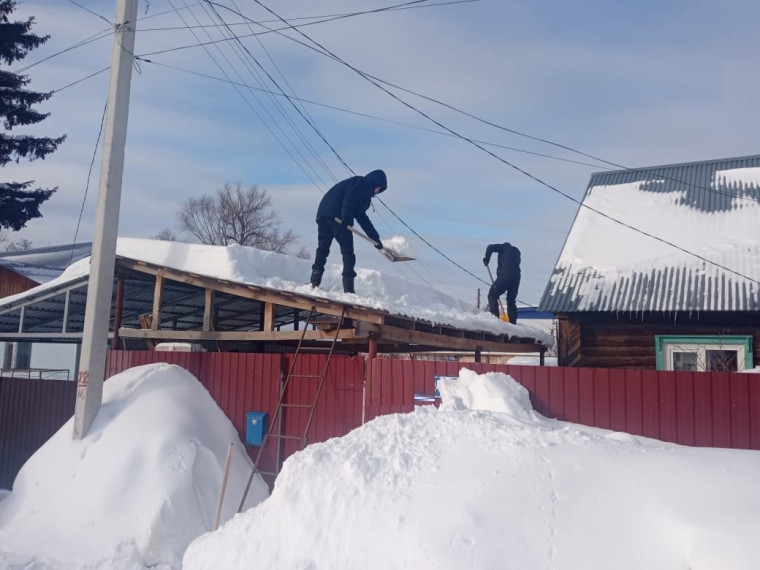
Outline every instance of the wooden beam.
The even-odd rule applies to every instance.
[[[155,287],[154,288],[153,302],[151,326],[151,330],[160,330],[161,312],[161,308],[163,297],[163,275],[156,275]]]
[[[150,339],[157,341],[175,340],[180,341],[262,341],[266,342],[289,341],[298,341],[304,331],[178,331],[122,328],[118,334],[124,338],[137,338]],[[305,332],[304,340],[332,340],[335,336],[335,331],[327,332],[317,330]],[[364,341],[366,337],[359,336],[353,329],[341,329],[337,338],[348,340],[360,339]]]
[[[204,305],[203,328],[204,331],[211,331],[215,328],[213,308],[214,310],[214,290],[206,287],[204,298]]]
[[[263,327],[263,331],[267,332],[270,331],[274,331],[275,313],[275,304],[271,302],[265,302],[264,304]]]
[[[454,337],[387,326],[380,326],[380,342],[389,341],[410,344],[417,344],[447,349],[475,351],[479,346],[482,351],[495,352],[539,352],[541,344],[535,343],[518,343],[491,341],[486,340]]]
[[[237,296],[264,302],[270,302],[303,310],[310,311],[311,307],[316,305],[320,313],[340,316],[343,311],[344,304],[339,302],[317,297],[311,297],[290,292],[286,295],[278,291],[253,285],[239,284],[232,284],[223,280],[195,275],[175,270],[154,266],[141,262],[119,257],[116,262],[121,267],[142,273],[160,276],[167,279],[203,288],[207,288]],[[384,323],[385,315],[374,309],[349,304],[346,308],[345,317],[380,324]]]
[[[116,296],[114,315],[114,333],[111,344],[111,350],[118,350],[118,344],[119,340],[118,335],[118,330],[120,329],[122,321],[124,298],[124,278],[120,275],[117,279]]]

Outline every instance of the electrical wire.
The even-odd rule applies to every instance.
[[[293,27],[295,32],[301,35],[324,51],[329,54],[386,93],[408,108],[421,115],[441,128],[469,143],[487,154],[545,187],[573,202],[614,222],[655,240],[668,245],[682,252],[697,258],[707,263],[752,282],[760,284],[759,281],[671,242],[631,225],[588,205],[523,169],[501,157],[472,140],[453,130],[389,91],[371,79],[364,73],[343,60],[300,30]],[[259,0],[253,1],[287,25],[287,21],[283,19]],[[380,200],[383,205],[400,221],[420,238],[419,234],[415,232],[394,212]],[[460,265],[444,255],[444,257],[462,269]],[[437,252],[443,254],[425,240],[423,240]],[[475,276],[471,272],[464,270],[469,274]]]
[[[71,3],[75,5],[93,15],[103,20],[111,26],[115,25],[109,20],[105,17],[92,10],[81,4],[75,0],[67,0]]]
[[[267,28],[267,29],[337,62],[347,66],[368,80],[373,80],[440,105],[478,121],[498,129],[539,142],[555,146],[600,162],[617,169],[634,172],[649,173],[654,177],[675,182],[694,188],[740,200],[760,201],[760,197],[745,196],[723,191],[661,174],[662,167],[637,168],[625,166],[593,155],[563,144],[529,134],[497,124],[434,98],[419,93],[395,84],[349,65],[343,60],[313,40],[294,26],[288,26],[319,47],[318,48],[283,33],[282,28],[278,29]],[[256,0],[253,0],[273,14],[275,13]],[[611,168],[600,166],[605,170],[611,170]],[[382,90],[392,96],[386,89]],[[238,13],[242,17],[247,17],[242,14]],[[280,18],[282,22],[288,22]]]
[[[272,129],[257,110],[253,106],[252,104],[237,87],[233,85],[236,91],[265,127],[291,158],[297,166],[312,183],[316,186],[318,185],[311,173],[306,170],[304,166],[293,154],[293,153],[283,141]],[[213,55],[208,48],[204,46],[204,50],[212,61],[219,69],[228,80],[231,80],[226,71]],[[177,14],[184,23],[187,23],[181,14],[178,11]],[[198,39],[194,31],[190,30],[193,35]],[[174,4],[168,0],[170,5],[174,8]],[[225,57],[223,53],[220,50],[220,54]],[[267,110],[262,106],[263,110]],[[304,157],[304,162],[307,164]],[[229,65],[232,67],[231,62]]]
[[[245,50],[253,59],[280,91],[281,95],[287,98],[301,116],[317,134],[352,175],[357,175],[318,129],[314,123],[305,117],[291,99],[270,75],[249,52],[245,46],[242,46]],[[429,285],[430,283],[419,273],[412,267],[405,267],[405,269],[413,273],[421,281]],[[215,9],[215,12],[220,21],[224,21]],[[229,33],[234,35],[233,31],[229,28]],[[212,1],[207,3],[211,5],[215,5]],[[388,223],[380,216],[386,224]],[[243,43],[238,41],[241,45]]]
[[[482,1],[480,0],[453,0],[455,1],[432,3],[420,6],[400,6],[387,9],[392,11],[434,7],[448,5],[469,3]],[[317,16],[307,16],[290,18],[290,21],[327,18],[336,19],[363,14],[366,12],[357,12],[353,13],[346,13]],[[169,26],[167,27],[162,27],[141,29],[140,32],[166,31],[186,29],[180,26],[173,27]],[[242,22],[228,23],[229,26],[236,26],[249,25],[248,21]],[[211,24],[207,25],[191,26],[191,28],[208,27],[218,27],[218,24]],[[263,20],[262,23],[270,23],[277,22],[277,20]],[[173,10],[163,13],[173,12]],[[322,22],[313,22],[317,24]],[[248,36],[239,36],[243,38]],[[331,20],[322,20],[325,21],[333,21]],[[270,33],[269,31],[264,33]]]
[[[21,68],[10,72],[16,74],[22,73],[46,61],[85,45],[112,35],[114,32],[114,28],[107,28],[71,46],[32,63]]]
[[[303,103],[379,121],[452,138],[457,138],[450,133],[413,124],[394,120],[319,102],[312,100],[291,95],[293,100]],[[242,83],[235,82],[222,78],[152,60],[139,56],[135,57],[140,61],[169,69],[225,83],[231,83],[249,89],[263,91],[279,97],[285,97],[280,93]],[[533,151],[504,145],[497,143],[472,138],[477,142],[485,145],[568,163],[606,170],[612,170],[612,168]]]
[[[12,113],[21,109],[28,108],[37,102],[71,87],[98,75],[111,68],[108,66],[98,71],[90,74],[82,78],[72,82],[60,88],[41,94],[32,100],[27,104],[8,110],[0,112],[0,116],[3,116]]]
[[[278,111],[313,158],[329,172],[329,169],[324,162],[279,101],[273,95],[268,94],[273,107]],[[266,71],[251,52],[241,48],[240,42],[233,41],[228,44],[232,50],[246,68],[263,88],[265,80],[256,68]],[[252,93],[262,109],[292,146],[323,187],[328,186],[298,146],[287,133],[267,106]],[[210,18],[216,17],[219,21],[224,22],[214,10],[213,16],[209,14],[206,5],[202,3],[202,8]],[[223,25],[220,29],[221,34],[229,33],[234,40],[234,33]],[[242,76],[225,56],[226,61],[235,71],[238,77],[242,80]],[[216,49],[221,53],[221,49],[217,44]],[[250,65],[252,60],[255,66]],[[269,91],[264,88],[264,92]],[[319,185],[316,186],[321,189]]]
[[[106,115],[107,105],[107,100],[105,103],[101,120],[99,130],[95,146],[89,168],[86,183],[85,190],[73,240],[71,253],[68,265],[72,262],[79,230],[85,206],[89,188],[91,176],[101,137],[103,131],[104,121]]]
[[[412,0],[402,4],[365,11],[339,15],[328,17],[318,21],[299,24],[299,26],[313,25],[343,19],[350,17],[400,9],[408,5],[426,1],[427,0]],[[272,33],[278,33],[282,29],[273,29],[266,26],[260,22],[252,19],[235,10],[220,4],[215,5],[228,10],[240,16],[249,22],[262,26],[266,30],[252,34],[243,34],[235,37],[239,39],[247,37]],[[211,43],[219,43],[229,41],[224,39],[202,44],[195,44],[139,54],[142,56],[148,56],[161,54],[208,45]],[[208,3],[208,0],[203,1]]]

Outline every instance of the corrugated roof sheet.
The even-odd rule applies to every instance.
[[[584,198],[539,306],[540,310],[558,312],[597,311],[664,311],[760,311],[760,155],[746,157],[596,173],[592,175]]]
[[[91,255],[92,245],[91,241],[77,244],[69,244],[37,248],[26,250],[0,252],[0,264],[38,283],[45,283],[59,276],[72,263]]]

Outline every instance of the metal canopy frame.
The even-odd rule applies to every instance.
[[[310,307],[317,306],[318,320],[304,336],[303,347],[322,348],[334,335],[338,317],[344,310],[349,324],[340,326],[338,352],[412,352],[436,350],[457,350],[517,352],[543,352],[546,348],[535,340],[441,325],[365,307],[292,292],[233,282],[176,270],[118,256],[114,277],[116,282],[111,307],[109,338],[116,337],[111,348],[137,349],[151,348],[156,342],[179,341],[198,343],[208,350],[256,352],[289,352],[295,349]],[[0,308],[0,341],[81,343],[87,292],[88,275],[24,296]],[[120,323],[114,335],[114,322]]]

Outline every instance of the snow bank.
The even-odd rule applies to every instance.
[[[187,545],[197,536],[212,529],[228,444],[235,442],[228,489],[242,490],[252,467],[234,427],[198,380],[181,368],[162,363],[130,369],[105,382],[103,404],[84,440],[73,440],[71,419],[27,461],[15,480],[13,492],[0,502],[0,567],[67,568],[88,565],[93,568],[129,568],[168,565],[177,568]],[[235,514],[242,493],[229,493],[223,506],[222,521]],[[265,484],[257,479],[248,500],[248,507],[258,503],[268,494]]]
[[[442,408],[420,407],[414,413],[382,416],[342,437],[310,446],[287,460],[271,497],[257,507],[237,516],[218,531],[204,535],[190,545],[183,560],[186,570],[254,568],[355,569],[565,568],[569,569],[670,570],[674,568],[747,570],[756,567],[757,549],[755,543],[760,527],[760,489],[756,484],[760,453],[743,451],[688,448],[547,420],[532,410],[524,389],[502,374],[477,375],[464,369],[457,380],[441,381]]]

